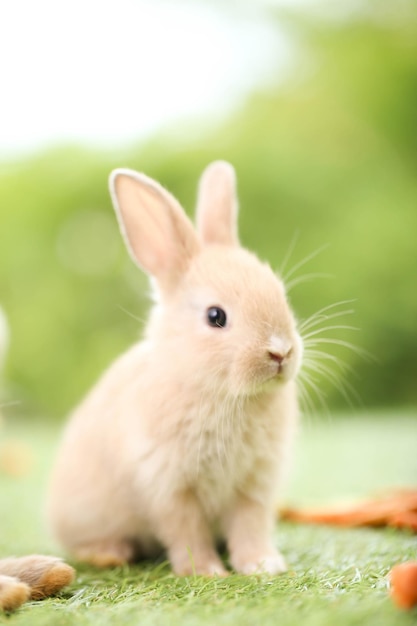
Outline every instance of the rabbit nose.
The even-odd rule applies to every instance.
[[[278,364],[282,364],[283,361],[285,357],[280,353],[269,351],[268,353],[270,358],[274,361],[278,363]]]
[[[275,361],[281,367],[284,361],[285,360],[289,358],[292,352],[292,348],[288,349],[286,353],[270,350],[269,349],[268,354],[271,360]]]

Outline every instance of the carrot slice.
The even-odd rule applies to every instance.
[[[380,498],[368,500],[353,506],[298,509],[294,508],[285,508],[280,511],[280,518],[288,520],[307,523],[326,524],[351,527],[362,526],[384,526],[388,525],[400,528],[407,528],[417,533],[417,488],[392,492]]]

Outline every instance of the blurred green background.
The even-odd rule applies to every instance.
[[[360,331],[330,330],[327,336],[352,342],[373,355],[374,361],[362,357],[353,350],[329,345],[329,349],[353,369],[340,375],[356,390],[365,408],[417,404],[417,8],[415,2],[371,2],[344,4],[344,10],[333,15],[321,10],[300,11],[277,9],[272,5],[262,15],[291,38],[294,51],[290,72],[253,93],[226,117],[196,121],[159,132],[145,142],[108,151],[79,146],[56,147],[28,157],[2,162],[0,169],[0,303],[10,323],[11,345],[5,371],[5,398],[20,402],[13,410],[40,414],[61,420],[114,357],[139,337],[147,305],[147,282],[123,249],[107,189],[108,172],[119,165],[145,171],[172,191],[191,215],[194,208],[198,175],[209,161],[219,158],[230,160],[237,170],[241,210],[240,229],[242,242],[278,269],[290,249],[289,269],[317,250],[324,248],[294,274],[326,274],[295,286],[289,295],[299,320],[337,301],[355,300],[344,307],[356,312],[336,319],[335,323],[356,325]],[[331,381],[318,377],[330,410],[346,406],[344,395]]]

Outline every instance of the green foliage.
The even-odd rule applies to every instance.
[[[251,96],[238,112],[216,127],[180,128],[157,137],[147,145],[108,156],[75,148],[53,151],[3,169],[0,179],[0,300],[11,322],[12,346],[7,373],[11,398],[23,398],[23,404],[56,416],[68,411],[105,366],[137,337],[146,307],[146,281],[124,252],[110,204],[106,181],[109,170],[117,165],[137,168],[163,182],[189,210],[194,204],[197,177],[209,160],[216,158],[230,159],[237,169],[241,204],[241,239],[278,268],[298,233],[287,270],[324,244],[330,245],[298,271],[332,275],[300,284],[289,294],[300,320],[333,302],[354,299],[355,316],[338,318],[334,323],[359,325],[361,332],[334,330],[326,336],[355,343],[375,355],[376,363],[366,361],[354,351],[325,345],[354,369],[352,374],[341,372],[358,391],[365,405],[410,404],[416,401],[417,234],[417,21],[413,3],[402,3],[402,11],[388,18],[371,11],[334,22],[280,17],[300,42],[299,58],[285,84]],[[327,380],[318,383],[327,395],[330,406],[346,402],[340,392]]]

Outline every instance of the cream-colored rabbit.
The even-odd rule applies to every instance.
[[[234,170],[226,162],[215,162],[206,169],[200,184],[196,231],[175,198],[156,182],[130,170],[115,170],[110,179],[111,192],[123,235],[133,259],[152,277],[155,301],[144,338],[111,366],[75,413],[66,430],[53,473],[49,501],[49,517],[55,535],[76,558],[103,566],[120,564],[164,547],[177,574],[223,574],[227,573],[214,545],[217,538],[225,538],[232,567],[240,573],[267,572],[273,574],[285,571],[285,563],[272,541],[277,490],[290,449],[297,413],[295,377],[300,367],[302,348],[283,285],[268,265],[240,247],[237,235],[237,205]]]

